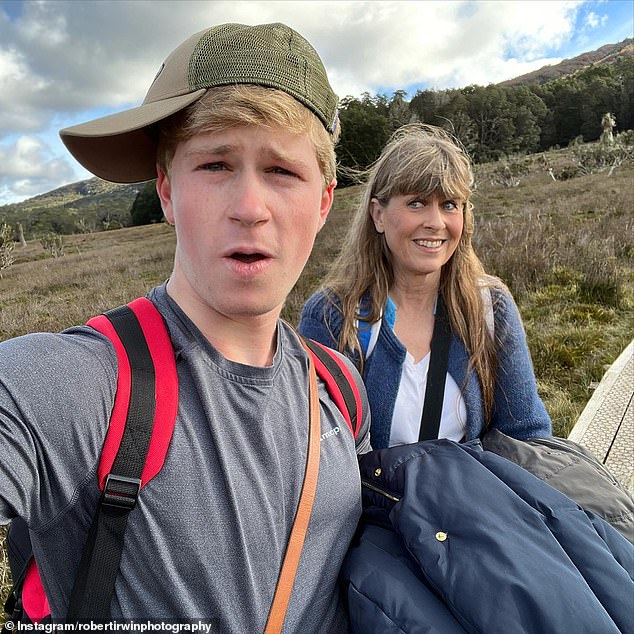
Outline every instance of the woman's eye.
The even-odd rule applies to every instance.
[[[415,199],[408,203],[408,206],[413,209],[420,209],[425,205],[425,201],[423,201],[419,199]]]
[[[447,200],[449,201],[445,201],[442,205],[443,210],[453,213],[460,211],[460,208],[457,202],[452,200]]]

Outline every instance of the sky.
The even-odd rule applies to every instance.
[[[92,176],[71,157],[57,136],[59,129],[140,104],[164,58],[189,35],[215,24],[234,22],[249,24],[284,22],[303,34],[321,54],[334,90],[340,97],[385,94],[403,89],[411,99],[418,89],[460,88],[472,84],[489,85],[634,36],[634,0],[590,0],[384,1],[236,0],[226,1],[150,0],[0,0],[0,205],[22,200]]]

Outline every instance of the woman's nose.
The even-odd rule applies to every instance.
[[[438,200],[434,199],[427,203],[423,216],[423,222],[425,227],[440,228],[444,227],[444,219],[441,207],[441,204]]]

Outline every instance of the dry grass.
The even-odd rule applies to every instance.
[[[169,226],[162,224],[122,229],[114,231],[64,237],[65,255],[57,258],[43,257],[44,251],[37,241],[29,242],[27,248],[18,252],[18,263],[6,271],[0,283],[0,340],[33,331],[56,331],[73,324],[86,322],[86,318],[146,293],[148,289],[169,276],[174,247],[174,232]]]
[[[592,386],[631,339],[634,320],[634,223],[631,216],[634,170],[631,164],[620,167],[611,176],[596,174],[555,183],[534,157],[527,157],[515,188],[492,183],[491,173],[499,166],[483,166],[478,169],[478,189],[475,199],[477,222],[477,249],[489,271],[501,277],[512,289],[524,319],[541,394],[559,435],[567,434],[592,393]],[[163,224],[64,237],[64,257],[48,258],[37,240],[29,243],[26,249],[16,248],[17,261],[0,280],[0,340],[37,330],[56,331],[141,295],[169,275],[174,247],[174,230]],[[335,208],[318,238],[308,266],[287,300],[282,316],[296,324],[304,300],[317,288],[338,249],[358,193],[356,187],[336,192]],[[0,557],[0,586],[7,581],[7,569]],[[555,157],[559,162],[566,160],[560,151]]]

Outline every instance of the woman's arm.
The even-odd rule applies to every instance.
[[[342,317],[339,309],[326,294],[324,291],[318,291],[309,298],[303,307],[298,327],[299,333],[303,336],[314,340],[333,349],[338,349],[337,341],[341,329]]]
[[[495,322],[495,335],[497,347],[497,365],[492,426],[509,435],[519,439],[552,435],[552,428],[550,418],[538,393],[535,375],[520,314],[514,301],[508,291],[493,290],[493,307]]]

